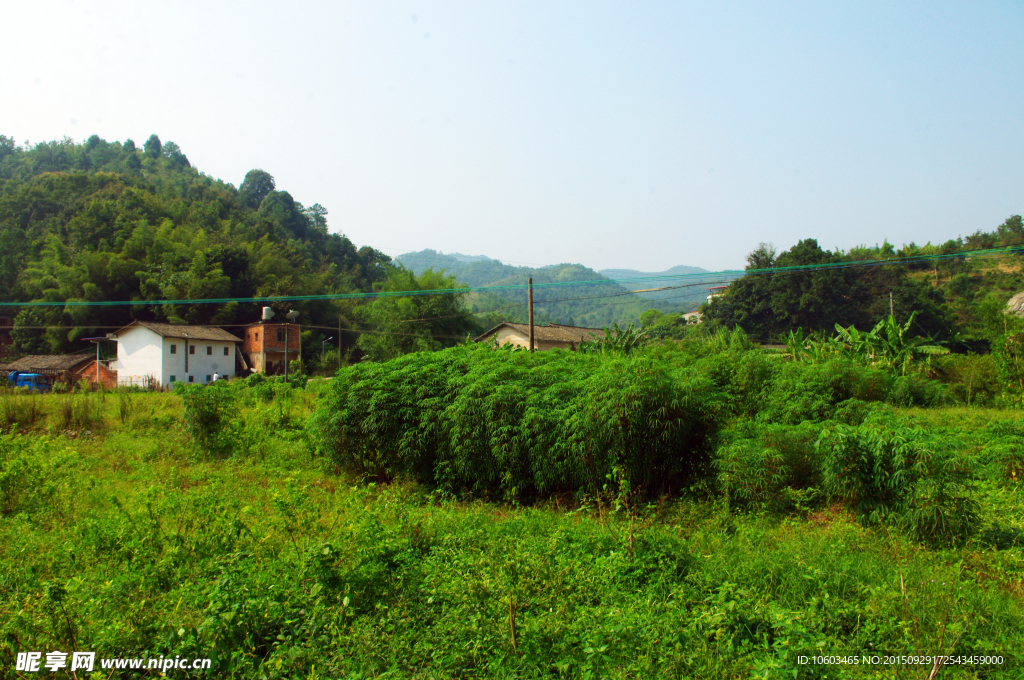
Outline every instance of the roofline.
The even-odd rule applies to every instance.
[[[602,328],[582,327],[563,324],[549,323],[544,325],[534,324],[536,328],[555,328],[553,327],[567,328],[604,333],[608,329]],[[516,325],[527,326],[530,324],[516,324],[513,322],[503,321],[474,339],[475,343],[483,340],[503,326],[512,326]]]
[[[496,331],[503,326],[509,325],[511,322],[503,321],[489,330],[474,339],[474,342],[478,342],[483,340],[491,334]]]
[[[144,322],[134,319],[131,323],[112,333],[107,335],[107,339],[115,339],[121,334],[134,326],[139,326],[151,331],[162,337],[182,337],[189,340],[198,339],[190,337],[187,333],[183,333],[183,336],[164,336],[157,331],[148,327],[143,324],[150,323],[159,323],[163,325],[176,326],[179,324],[166,324],[162,322]],[[233,342],[235,343],[244,342],[244,339],[239,338],[217,326],[211,327],[229,334],[235,339],[231,340],[206,340],[210,342]]]

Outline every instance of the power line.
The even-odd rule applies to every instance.
[[[1024,253],[1024,247],[1009,247],[958,251],[946,254],[924,255],[918,257],[881,260],[866,260],[741,270],[727,270],[674,275],[657,275],[628,278],[575,281],[542,282],[533,284],[535,288],[550,288],[572,286],[609,285],[658,281],[674,281],[698,278],[719,278],[726,277],[730,280],[749,275],[772,275],[832,269],[877,266],[900,266],[968,257],[992,257]],[[382,291],[363,293],[338,293],[332,294],[242,298],[230,298],[167,300],[91,301],[82,300],[15,302],[0,302],[0,307],[161,306],[240,303],[260,303],[349,300],[460,294],[476,292],[521,291],[526,290],[526,283],[500,286],[464,286],[455,288],[414,291]]]

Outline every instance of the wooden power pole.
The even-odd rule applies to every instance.
[[[529,351],[533,352],[535,348],[534,315],[534,304],[532,282],[532,278],[528,278],[528,306],[529,328]]]

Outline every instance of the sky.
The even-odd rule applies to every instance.
[[[251,168],[265,169],[303,205],[326,205],[331,230],[394,255],[424,248],[494,257],[514,264],[580,263],[590,267],[660,271],[679,264],[715,270],[740,268],[760,241],[785,249],[808,237],[831,249],[878,243],[936,242],[995,227],[1024,208],[1024,62],[1019,47],[1024,17],[1022,2],[560,2],[243,2],[34,0],[5,6],[5,34],[0,44],[0,133],[32,143],[70,137],[143,142],[151,133],[179,145],[197,169],[238,186]]]

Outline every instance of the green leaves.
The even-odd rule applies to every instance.
[[[858,427],[839,425],[823,430],[817,444],[822,456],[822,476],[827,490],[851,505],[865,524],[874,525],[893,522],[920,540],[937,544],[962,543],[976,531],[979,525],[978,504],[972,494],[973,482],[978,476],[976,466],[955,449],[943,450],[941,444],[930,441],[922,428],[892,427],[864,424]]]
[[[604,328],[605,336],[598,340],[583,341],[577,351],[584,353],[614,353],[626,356],[631,352],[644,346],[646,339],[645,331],[634,329],[632,322],[624,329],[620,329],[616,321],[611,329]]]
[[[861,332],[851,325],[847,328],[835,323],[836,336],[828,338],[812,335],[805,337],[802,328],[790,332],[786,339],[787,350],[793,360],[817,363],[839,358],[883,369],[895,375],[907,375],[914,364],[924,358],[925,362],[922,368],[928,368],[931,356],[948,354],[949,350],[937,345],[928,344],[924,338],[909,335],[916,316],[916,312],[911,314],[906,323],[901,324],[891,315],[881,321],[869,332]]]
[[[706,455],[707,441],[715,426],[705,395],[688,390],[689,381],[678,382],[650,358],[558,351],[535,353],[494,351],[484,346],[461,346],[439,352],[408,355],[384,364],[355,366],[337,376],[309,424],[317,450],[357,474],[387,478],[407,476],[454,491],[465,489],[482,494],[496,493],[510,499],[566,491],[596,491],[615,467],[630,484],[650,494],[680,486]]]

